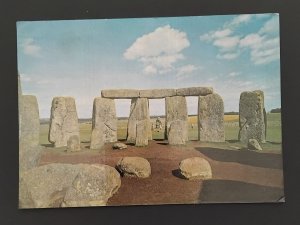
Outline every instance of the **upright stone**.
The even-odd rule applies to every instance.
[[[256,139],[259,143],[265,142],[266,134],[266,115],[264,107],[264,95],[263,91],[257,90],[250,92],[242,92],[240,96],[239,111],[239,128],[240,126],[239,135],[239,140],[244,143],[247,143],[249,139]]]
[[[75,102],[74,98],[70,97],[54,97],[52,103],[50,121],[49,138],[48,136],[49,142],[54,143],[54,146],[57,147],[67,146],[68,141],[71,136],[76,135],[79,137],[79,128],[78,119]]]
[[[175,96],[173,97],[167,97],[165,102],[166,108],[166,110],[165,135],[171,145],[176,145],[185,144],[188,139],[188,122],[187,105],[186,98],[182,96]]]
[[[224,104],[222,98],[218,94],[214,93],[215,94],[211,94],[204,96],[199,96],[198,109],[198,133],[200,141],[209,142],[225,142],[224,121]]]
[[[28,147],[32,147],[40,145],[39,144],[39,126],[40,128],[39,114],[38,103],[36,97],[31,95],[20,95],[19,98],[20,98],[19,103],[19,132],[20,138],[19,136],[20,145],[24,145]]]
[[[135,98],[131,100],[130,114],[128,122],[127,139],[128,142],[137,144],[139,146],[144,146],[148,144],[149,135],[149,130],[151,130],[150,123],[148,100],[147,98]],[[137,140],[137,136],[138,138],[138,143]]]
[[[94,141],[98,142],[103,139],[104,143],[115,142],[117,141],[117,120],[115,104],[114,100],[112,99],[98,97],[94,99],[93,110],[92,129],[98,131],[93,133],[92,137],[91,142],[95,142]],[[92,139],[98,139],[98,141],[97,141]],[[102,137],[98,136],[100,135],[104,136]]]

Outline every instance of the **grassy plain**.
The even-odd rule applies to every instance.
[[[280,144],[282,140],[281,137],[281,113],[268,113],[267,116],[267,144],[265,145],[272,144]],[[224,118],[225,133],[226,141],[231,142],[231,143],[237,141],[239,128],[239,115],[225,115]],[[197,140],[198,136],[198,127],[197,116],[189,116],[188,120],[189,122],[189,140]],[[92,128],[91,122],[84,122],[80,124],[80,133],[82,142],[90,142],[91,126]],[[51,144],[48,141],[49,124],[41,124],[40,129],[40,144],[45,145]],[[127,119],[119,119],[118,122],[118,139],[125,139],[127,130]],[[164,139],[164,129],[161,130],[153,130],[153,139]],[[155,123],[155,119],[151,119],[151,123]],[[163,124],[165,123],[164,118],[161,118]]]

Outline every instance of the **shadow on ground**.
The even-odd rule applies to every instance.
[[[205,180],[202,185],[202,189],[199,198],[200,202],[234,202],[277,202],[282,201],[282,197],[284,196],[284,192],[282,188],[269,187],[255,184],[251,184],[243,182],[226,180]]]
[[[194,148],[206,156],[214,160],[224,162],[234,162],[248,165],[258,167],[277,169],[282,169],[282,155],[280,154],[268,153],[262,153],[253,151],[245,150],[247,149],[235,150],[226,150],[217,148],[205,147],[196,147],[198,148]]]

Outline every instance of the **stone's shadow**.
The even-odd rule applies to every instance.
[[[41,144],[41,146],[48,147],[54,147],[54,145],[52,144]]]
[[[252,166],[259,167],[277,169],[282,169],[282,155],[280,154],[268,153],[262,153],[248,150],[244,149],[238,150],[226,150],[217,148],[205,147],[196,147],[198,148],[194,148],[206,156],[214,160],[224,162],[234,162]]]
[[[277,142],[271,141],[267,141],[265,142],[277,145],[281,145],[283,143],[281,142]]]
[[[126,143],[126,145],[131,146],[135,146],[135,144],[133,143]]]
[[[157,144],[162,145],[169,145],[168,142],[157,142]]]
[[[239,140],[225,140],[229,143],[239,143]]]
[[[187,179],[181,174],[179,169],[174,169],[176,170],[172,170],[172,175],[178,178],[183,179]]]
[[[122,139],[118,139],[117,142],[124,142],[128,140],[124,138]]]
[[[247,183],[238,181],[224,180],[204,180],[203,182],[202,189],[200,193],[199,198],[200,202],[230,202],[228,203],[237,202],[281,202],[284,195],[284,190],[281,188],[264,186],[260,185]]]

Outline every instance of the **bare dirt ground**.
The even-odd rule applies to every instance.
[[[148,159],[151,165],[152,171],[150,178],[140,179],[122,177],[122,185],[116,194],[109,200],[108,205],[134,205],[157,204],[187,204],[221,202],[263,202],[278,201],[284,196],[283,189],[283,178],[281,154],[270,151],[257,152],[245,150],[231,149],[226,149],[216,145],[211,146],[207,144],[194,141],[189,142],[187,146],[183,147],[167,145],[165,141],[151,141],[148,147],[140,148],[130,145],[124,150],[112,150],[112,144],[108,144],[101,150],[88,150],[89,142],[82,144],[83,151],[75,153],[66,153],[64,148],[56,149],[47,147],[41,158],[40,164],[57,163],[100,163],[109,165],[115,167],[118,160],[125,156],[139,156]],[[208,160],[211,164],[213,175],[213,179],[205,181],[190,181],[181,178],[178,173],[178,165],[184,158],[199,156]]]

